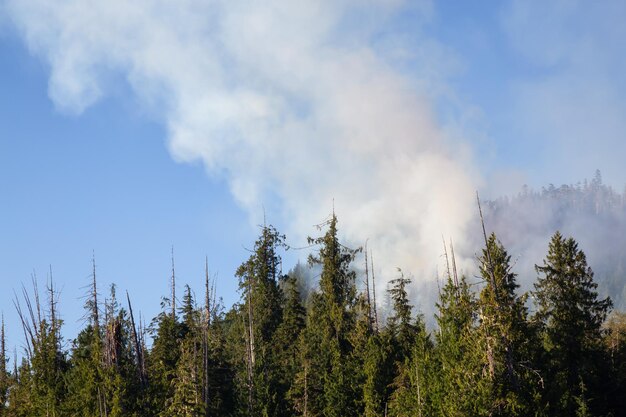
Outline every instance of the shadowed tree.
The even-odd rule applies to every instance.
[[[602,326],[612,306],[610,298],[599,299],[593,273],[587,264],[586,257],[573,238],[565,238],[557,231],[550,241],[548,253],[541,266],[535,266],[539,276],[535,286],[534,296],[537,304],[537,311],[534,318],[539,323],[541,335],[546,354],[543,362],[546,371],[547,385],[546,400],[549,405],[550,415],[557,416],[570,416],[582,408],[589,406],[594,415],[606,412],[603,394],[600,389],[603,371]],[[582,397],[586,406],[581,408]]]

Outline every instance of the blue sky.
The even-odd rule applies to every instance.
[[[40,287],[44,287],[51,265],[55,283],[61,291],[61,311],[69,338],[81,327],[83,287],[90,282],[92,252],[95,253],[101,294],[107,297],[109,284],[116,283],[120,291],[128,290],[148,322],[159,310],[160,296],[169,296],[170,252],[173,244],[179,284],[188,283],[200,292],[203,287],[205,255],[209,257],[211,274],[218,276],[217,288],[229,304],[236,299],[233,270],[248,255],[243,246],[251,246],[257,232],[231,197],[224,183],[208,178],[199,164],[180,164],[173,162],[164,145],[164,129],[136,107],[132,100],[123,94],[102,101],[79,116],[67,116],[59,113],[47,96],[47,72],[44,65],[29,54],[15,37],[5,35],[0,41],[0,61],[4,63],[0,83],[3,98],[0,102],[0,188],[2,196],[0,277],[4,287],[0,297],[0,306],[6,317],[9,347],[22,342],[12,302],[14,289],[19,295],[21,282],[29,288],[31,273],[36,272]]]
[[[298,247],[336,204],[344,239],[360,245],[367,237],[381,260],[381,277],[399,265],[418,276],[430,277],[436,266],[441,234],[454,237],[463,253],[464,234],[473,218],[474,190],[489,196],[516,192],[522,184],[571,183],[590,176],[599,167],[606,181],[621,190],[625,182],[623,156],[626,152],[626,54],[626,7],[623,2],[541,1],[430,2],[426,1],[265,2],[262,6],[241,1],[180,1],[174,6],[152,1],[67,2],[59,4],[43,0],[4,0],[0,5],[0,277],[3,283],[0,306],[8,320],[9,345],[19,344],[11,293],[35,271],[43,284],[50,264],[61,293],[61,311],[70,337],[80,325],[82,286],[88,283],[92,252],[96,255],[102,295],[111,281],[129,292],[148,320],[158,312],[160,296],[169,294],[170,247],[174,246],[179,281],[201,290],[205,254],[213,272],[219,272],[218,290],[228,305],[236,299],[233,271],[246,257],[264,213]],[[291,251],[286,257],[288,266],[304,253]],[[473,248],[465,248],[469,264]]]

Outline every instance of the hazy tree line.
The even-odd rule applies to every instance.
[[[507,249],[516,257],[522,253],[522,259],[518,259],[517,268],[523,288],[531,288],[526,284],[533,279],[533,266],[545,250],[545,245],[554,231],[559,230],[567,235],[575,236],[580,245],[585,248],[588,258],[593,261],[596,278],[601,288],[600,295],[611,295],[617,309],[626,310],[626,243],[626,187],[621,193],[603,182],[601,173],[598,169],[592,178],[573,184],[556,186],[551,184],[536,191],[525,185],[517,195],[499,198],[485,203],[485,219],[490,229],[499,231],[498,237],[507,244]],[[478,246],[483,239],[474,233],[474,247]]]
[[[146,327],[133,312],[131,299],[112,288],[105,300],[98,299],[96,268],[85,305],[86,325],[69,345],[62,341],[56,293],[51,282],[43,289],[24,290],[15,301],[21,322],[26,342],[22,361],[11,366],[5,343],[3,322],[0,364],[0,416],[329,416],[617,416],[626,414],[626,315],[611,312],[611,300],[598,297],[592,272],[576,242],[556,232],[550,240],[548,252],[536,267],[537,277],[533,292],[520,295],[510,256],[495,235],[485,236],[478,260],[479,279],[458,274],[452,245],[445,247],[446,268],[436,303],[436,325],[431,329],[411,304],[407,292],[411,279],[401,272],[388,283],[389,310],[383,323],[379,316],[371,256],[366,250],[346,248],[339,240],[335,214],[320,227],[320,236],[309,240],[314,250],[308,261],[319,274],[319,284],[304,298],[300,292],[305,278],[298,267],[283,275],[281,253],[287,249],[284,236],[271,226],[263,226],[249,257],[237,270],[241,299],[227,311],[216,299],[214,283],[207,271],[203,299],[196,299],[187,285],[177,304],[175,270],[172,264],[172,294],[162,302],[162,312]],[[356,274],[356,263],[365,263],[364,274]]]

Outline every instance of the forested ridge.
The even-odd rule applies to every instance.
[[[619,192],[609,185],[603,183],[601,172],[597,169],[592,178],[575,183],[557,186],[550,184],[537,190],[525,185],[516,195],[500,197],[485,203],[485,220],[489,229],[497,231],[499,239],[506,243],[507,248],[517,262],[516,269],[525,288],[531,288],[530,281],[534,280],[534,264],[544,256],[546,244],[555,230],[560,230],[564,235],[574,236],[579,244],[583,247],[594,269],[596,279],[600,285],[599,294],[612,296],[616,309],[626,310],[626,233],[626,188]],[[479,233],[474,232],[470,237],[473,241],[472,247],[480,247],[482,238]]]
[[[411,279],[399,270],[386,289],[390,305],[383,321],[371,256],[366,249],[348,247],[338,239],[338,220],[334,213],[309,242],[313,249],[308,261],[319,273],[319,284],[304,296],[301,292],[306,278],[297,267],[283,274],[281,255],[286,248],[285,236],[269,225],[263,225],[248,259],[236,271],[241,300],[227,310],[220,302],[207,269],[200,300],[188,285],[177,297],[174,266],[170,294],[162,300],[162,312],[146,327],[133,311],[131,298],[112,287],[104,300],[98,297],[95,261],[90,291],[85,303],[86,325],[70,343],[62,340],[57,293],[53,283],[23,291],[14,301],[22,322],[5,324],[23,328],[25,347],[23,355],[6,352],[3,321],[0,366],[0,416],[333,416],[626,416],[626,314],[612,311],[612,300],[598,296],[594,275],[576,241],[557,232],[550,239],[548,252],[537,263],[534,290],[521,294],[511,257],[495,235],[484,233],[477,261],[478,276],[469,278],[457,272],[453,246],[445,245],[446,265],[435,306],[435,326],[427,326],[410,301],[407,291]],[[357,273],[356,262],[365,264],[364,273]]]

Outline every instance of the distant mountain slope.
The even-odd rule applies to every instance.
[[[600,172],[596,171],[594,178],[574,185],[548,186],[536,191],[526,187],[514,197],[505,197],[484,203],[485,221],[488,229],[495,231],[502,242],[517,259],[515,270],[520,276],[524,289],[529,289],[536,276],[533,265],[541,263],[546,253],[550,236],[557,230],[576,239],[581,249],[586,253],[589,264],[595,273],[595,278],[601,295],[610,295],[617,309],[626,310],[626,190],[621,194],[608,185],[603,184]]]

